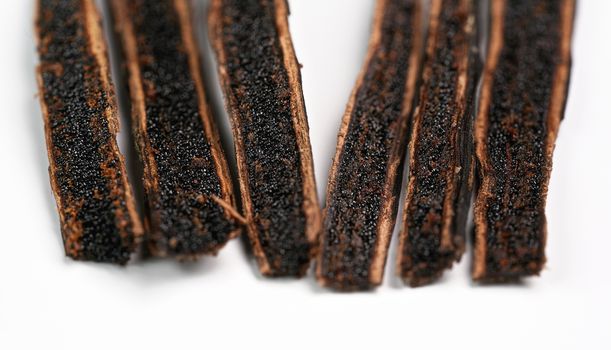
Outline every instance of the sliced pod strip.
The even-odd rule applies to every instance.
[[[143,175],[147,214],[147,224],[146,249],[152,256],[171,256],[181,260],[192,260],[203,254],[214,254],[229,240],[240,232],[240,217],[235,209],[231,182],[227,164],[212,115],[207,103],[201,74],[199,54],[192,26],[190,3],[186,0],[112,0],[111,6],[116,29],[121,40],[129,81],[132,111],[132,124],[138,151],[143,163]]]
[[[501,280],[539,274],[545,262],[546,225],[545,210],[546,195],[551,169],[554,144],[565,107],[571,60],[570,47],[575,4],[575,0],[545,1],[512,1],[496,0],[491,2],[489,40],[478,112],[475,127],[476,154],[478,169],[478,186],[474,212],[475,228],[474,255],[472,275],[475,280]]]
[[[412,122],[412,133],[409,145],[409,175],[402,231],[399,238],[398,263],[398,273],[403,280],[413,286],[429,283],[441,275],[444,270],[451,267],[454,261],[459,260],[465,248],[465,231],[467,216],[470,207],[473,173],[473,106],[479,68],[475,28],[476,1],[468,0],[433,0],[431,6],[427,44],[419,105]]]
[[[66,254],[73,259],[124,264],[135,250],[142,235],[142,229],[136,210],[123,159],[116,142],[116,135],[119,129],[114,89],[110,77],[108,58],[99,16],[93,0],[38,0],[36,26],[40,64],[38,68],[38,82],[50,165],[49,170],[52,187],[56,200]]]
[[[381,283],[389,244],[395,222],[400,185],[403,157],[405,153],[408,128],[418,81],[422,48],[421,13],[420,1],[400,0],[379,0],[376,7],[374,23],[365,64],[355,86],[342,122],[338,137],[338,143],[328,185],[320,253],[317,260],[317,277],[321,285],[341,290],[357,290],[373,288]]]
[[[269,276],[300,276],[305,274],[315,250],[321,223],[321,216],[317,198],[307,120],[301,86],[300,66],[295,56],[288,27],[288,7],[285,0],[213,0],[210,7],[209,20],[210,36],[217,55],[220,75],[234,138],[243,208],[247,225],[247,233],[262,274]]]

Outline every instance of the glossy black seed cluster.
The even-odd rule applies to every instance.
[[[214,201],[211,196],[223,197],[219,176],[211,152],[209,140],[213,135],[206,135],[200,112],[195,82],[189,64],[189,57],[182,36],[178,14],[172,0],[129,0],[128,6],[137,42],[137,47],[145,97],[146,135],[151,146],[141,145],[140,149],[145,157],[152,153],[157,172],[158,189],[145,186],[152,231],[148,241],[152,246],[151,252],[162,255],[174,255],[180,257],[192,257],[204,253],[216,252],[229,238],[231,232],[238,228],[221,206]]]
[[[48,110],[48,131],[50,138],[48,146],[55,175],[56,190],[64,219],[61,224],[67,253],[78,259],[105,262],[126,263],[134,247],[134,238],[125,201],[126,185],[122,180],[119,154],[114,153],[115,137],[111,132],[105,115],[111,108],[112,91],[104,91],[100,76],[109,72],[101,72],[100,68],[89,50],[91,46],[86,33],[82,2],[77,0],[40,0],[38,25],[40,36],[39,50],[41,65],[42,99]],[[128,223],[125,227],[119,228],[124,223]]]
[[[548,180],[546,174],[551,162],[546,156],[547,120],[555,69],[559,62],[561,1],[525,1],[507,3],[503,33],[504,44],[493,79],[487,139],[488,159],[492,167],[490,176],[494,179],[492,190],[493,197],[486,203],[487,235],[486,269],[488,277],[538,273],[545,260],[544,253],[544,192]]]
[[[304,199],[300,157],[291,112],[291,90],[275,23],[275,10],[273,0],[224,0],[222,8],[222,38],[230,84],[229,89],[236,102],[231,111],[234,125],[242,135],[242,145],[248,177],[247,181],[254,219],[260,243],[274,275],[301,275],[310,261],[310,247],[305,234],[306,224],[303,208]]]
[[[384,14],[380,42],[368,67],[362,84],[358,89],[344,144],[336,167],[335,185],[329,189],[323,239],[321,267],[321,277],[340,288],[370,288],[369,273],[378,236],[380,214],[383,202],[393,198],[384,198],[385,192],[390,190],[397,194],[399,188],[388,189],[388,165],[403,155],[404,147],[396,147],[406,139],[405,116],[400,115],[405,104],[404,95],[413,41],[413,20],[416,2],[408,1],[389,1]],[[397,177],[401,174],[390,174]],[[402,149],[395,154],[397,148]]]
[[[466,217],[470,202],[470,193],[467,189],[467,181],[471,164],[472,138],[472,111],[471,104],[474,93],[475,68],[471,63],[466,72],[458,72],[465,53],[473,52],[472,48],[474,35],[467,34],[464,30],[469,14],[462,9],[461,1],[443,1],[435,37],[435,44],[432,56],[425,59],[429,75],[424,82],[418,117],[419,127],[416,139],[411,141],[415,150],[409,174],[415,185],[407,209],[407,240],[403,246],[402,272],[411,274],[411,283],[416,283],[436,277],[458,257],[463,248]],[[451,214],[452,225],[450,229],[454,246],[444,251],[440,248],[444,219]],[[460,73],[467,74],[467,91],[464,102],[457,103],[458,79]],[[451,212],[444,212],[444,201],[447,195],[451,196],[453,205]],[[458,124],[454,125],[454,119],[458,119]],[[447,182],[450,175],[452,184]]]

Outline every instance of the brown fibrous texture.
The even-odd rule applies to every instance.
[[[109,65],[99,16],[93,0],[38,0],[36,25],[40,63],[38,70],[39,91],[44,121],[50,168],[50,178],[58,209],[66,254],[74,259],[125,264],[136,249],[142,233],[142,228],[136,210],[123,159],[116,142],[116,135],[119,129],[114,90],[110,77]]]
[[[546,196],[551,169],[553,148],[560,122],[563,117],[570,71],[570,48],[575,0],[547,1],[508,1],[498,0],[491,3],[489,40],[478,112],[475,127],[476,152],[479,178],[474,214],[475,225],[474,258],[472,275],[475,280],[503,280],[539,274],[545,263],[545,246],[547,235],[545,211]]]
[[[465,247],[466,220],[471,201],[471,181],[473,174],[473,105],[479,67],[475,28],[476,3],[471,0],[434,0],[431,5],[427,43],[419,105],[412,122],[412,134],[409,146],[409,180],[407,189],[403,228],[399,239],[398,262],[398,274],[406,283],[416,286],[432,282],[461,257]]]
[[[317,278],[322,285],[340,290],[360,290],[372,288],[381,283],[389,244],[396,216],[402,164],[405,152],[409,121],[418,78],[422,47],[420,21],[421,11],[419,1],[392,0],[381,0],[377,3],[373,28],[366,61],[347,107],[338,136],[338,143],[328,185],[320,252],[317,261]]]
[[[116,30],[121,40],[129,81],[132,111],[132,127],[138,151],[143,164],[143,174],[146,203],[148,233],[145,238],[147,250],[150,255],[160,257],[171,256],[181,260],[193,260],[204,254],[216,254],[225,243],[240,232],[240,217],[235,209],[230,176],[224,154],[220,145],[219,136],[207,103],[200,68],[200,60],[192,26],[190,4],[185,0],[112,0],[112,10]]]
[[[288,28],[288,7],[285,0],[214,0],[211,4],[209,16],[210,36],[217,55],[220,75],[234,138],[243,208],[247,225],[247,233],[261,272],[267,276],[302,276],[307,270],[316,247],[321,221],[315,185],[307,119],[302,94],[299,64],[295,56]]]

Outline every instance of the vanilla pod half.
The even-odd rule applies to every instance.
[[[74,259],[125,264],[135,250],[142,234],[142,227],[136,211],[131,188],[128,182],[124,159],[117,146],[116,137],[119,127],[114,89],[110,77],[109,64],[99,15],[93,0],[38,0],[36,11],[36,26],[40,64],[38,68],[38,81],[50,167],[49,172],[59,214],[66,255]]]
[[[121,42],[129,77],[129,89],[131,98],[133,131],[144,170],[143,176],[146,201],[148,234],[146,240],[148,251],[153,256],[170,256],[182,260],[193,260],[204,254],[216,254],[225,243],[240,232],[240,217],[234,207],[233,192],[228,168],[211,112],[208,106],[202,80],[199,55],[192,27],[190,3],[186,0],[113,0],[111,8]]]
[[[426,54],[419,105],[412,122],[412,133],[409,145],[409,179],[404,210],[403,227],[399,239],[398,262],[398,275],[407,283],[414,286],[430,283],[460,258],[465,248],[465,233],[467,216],[471,201],[473,172],[473,106],[479,70],[475,25],[476,2],[472,0],[432,0]]]
[[[546,224],[545,209],[546,195],[552,164],[554,144],[565,109],[571,62],[570,48],[575,4],[575,0],[543,1],[512,1],[496,0],[491,2],[488,50],[475,129],[476,153],[479,179],[474,213],[475,227],[474,257],[472,275],[475,280],[503,280],[539,274],[545,263]]]
[[[288,5],[285,0],[212,0],[209,16],[210,36],[217,55],[220,77],[231,122],[235,145],[243,207],[247,223],[248,236],[261,273],[268,276],[301,276],[306,272],[317,245],[321,222],[315,184],[307,120],[301,86],[300,66],[295,56],[288,27]]]
[[[404,0],[379,0],[376,7],[375,16],[366,62],[351,96],[340,128],[337,147],[328,185],[321,248],[317,261],[317,278],[322,285],[341,290],[359,290],[373,288],[381,283],[389,244],[395,221],[401,178],[401,168],[406,147],[409,123],[419,75],[422,46],[420,1]]]

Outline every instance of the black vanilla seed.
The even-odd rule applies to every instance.
[[[338,143],[327,189],[327,196],[320,253],[317,259],[317,278],[322,285],[341,290],[359,290],[373,288],[381,283],[389,244],[395,222],[401,178],[401,169],[406,147],[409,122],[419,74],[422,47],[420,2],[409,0],[378,0],[374,23],[365,65],[353,91],[339,131]]]
[[[132,109],[132,124],[138,150],[143,163],[148,233],[146,240],[148,251],[151,255],[161,257],[170,256],[182,260],[193,260],[203,254],[215,254],[228,240],[240,233],[239,216],[234,208],[233,191],[226,161],[206,98],[201,75],[200,61],[192,27],[190,3],[186,0],[113,0],[111,6],[118,34],[121,39],[128,75]]]
[[[409,177],[402,229],[399,240],[398,261],[398,275],[407,283],[414,286],[430,283],[460,258],[465,248],[465,235],[467,215],[470,207],[473,175],[473,105],[479,67],[475,28],[476,1],[470,0],[432,0],[430,13],[427,44],[418,109],[412,120],[412,133],[409,145]]]
[[[288,5],[285,0],[212,0],[209,16],[210,36],[218,58],[220,77],[232,126],[238,166],[243,208],[247,223],[248,236],[261,272],[267,276],[300,276],[305,274],[316,247],[320,226],[320,211],[317,199],[307,121],[301,86],[300,66],[295,56],[288,27]]]
[[[136,210],[123,159],[116,142],[116,135],[119,129],[114,89],[111,81],[105,41],[102,31],[100,18],[93,0],[38,0],[36,26],[40,64],[38,68],[39,94],[42,108],[50,167],[49,172],[59,214],[66,254],[72,259],[125,264],[135,250],[142,234],[142,228]]]
[[[512,1],[496,0],[491,3],[488,49],[475,128],[476,157],[478,168],[478,184],[474,215],[475,225],[474,258],[472,275],[475,280],[503,280],[539,274],[545,263],[546,224],[545,209],[546,195],[551,169],[554,144],[564,112],[570,71],[570,48],[575,4],[575,0],[543,1]]]

